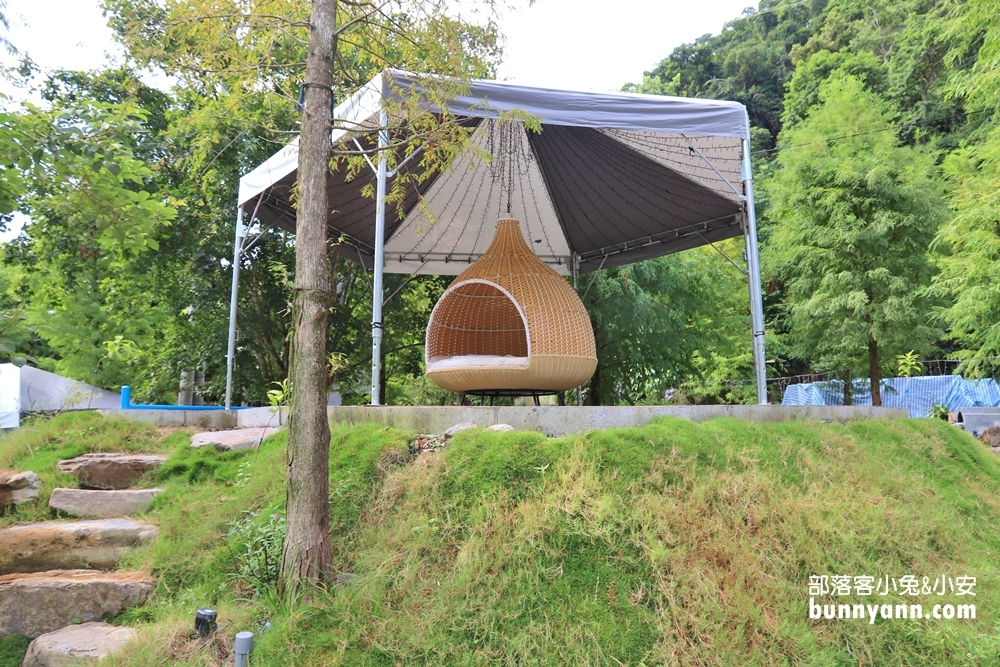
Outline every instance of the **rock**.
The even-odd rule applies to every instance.
[[[444,435],[418,435],[409,445],[410,454],[417,455],[432,452],[439,451],[445,448],[446,444],[446,440]]]
[[[356,574],[350,573],[339,573],[335,575],[334,582],[335,586],[349,586],[355,584],[358,578]]]
[[[90,622],[77,625],[73,625],[38,636],[29,646],[21,667],[66,667],[79,664],[80,660],[88,658],[100,660],[136,637],[136,632],[132,628],[115,626],[104,623]]]
[[[41,481],[37,474],[31,471],[19,472],[0,469],[0,510],[12,505],[17,505],[37,499]]]
[[[53,490],[49,502],[49,508],[74,516],[83,517],[106,517],[127,516],[147,510],[154,499],[164,489],[116,490],[93,490],[58,488]]]
[[[985,429],[980,436],[982,442],[991,448],[1000,447],[1000,426],[992,426]]]
[[[152,541],[157,533],[158,527],[128,519],[102,519],[71,522],[47,522],[16,526],[0,530],[0,575],[16,572],[34,572],[65,568],[89,567],[99,569],[112,569],[129,548]]]
[[[513,426],[508,424],[502,423],[490,426],[487,430],[498,432],[507,432],[515,430]]]
[[[166,460],[165,456],[146,454],[89,453],[72,459],[60,461],[57,466],[61,472],[76,475],[83,486],[100,489],[126,489],[147,472],[160,466]]]
[[[463,422],[454,425],[446,430],[443,434],[445,438],[450,438],[459,432],[477,427],[477,424],[470,422]]]
[[[275,427],[261,428],[234,429],[230,430],[198,433],[193,436],[191,446],[197,448],[211,445],[222,451],[254,449],[263,439],[276,433],[282,429]]]
[[[118,614],[125,609],[142,603],[154,588],[156,581],[141,573],[133,572],[106,573],[90,570],[56,570],[46,572],[0,576],[0,636],[18,634],[32,639],[74,623],[98,621],[104,617]]]

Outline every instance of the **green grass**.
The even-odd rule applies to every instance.
[[[5,667],[17,667],[21,662],[27,649],[29,642],[27,638],[16,636],[11,637],[0,637],[0,666]]]
[[[301,600],[284,600],[265,587],[255,590],[237,576],[245,546],[230,527],[244,516],[257,526],[283,511],[286,434],[267,439],[258,452],[192,451],[183,435],[134,434],[123,424],[78,417],[73,428],[83,433],[119,431],[174,453],[152,481],[166,489],[145,517],[161,526],[161,539],[132,553],[122,566],[155,573],[160,584],[149,602],[114,619],[138,627],[141,639],[103,666],[217,665],[228,656],[232,634],[268,618],[273,627],[257,639],[253,665],[767,665],[1000,665],[996,609],[1000,609],[1000,463],[982,444],[939,420],[873,421],[842,425],[802,422],[755,424],[721,418],[700,423],[665,418],[643,428],[605,430],[552,440],[533,433],[461,432],[444,451],[405,462],[409,434],[372,425],[335,429],[330,452],[331,532],[336,569],[355,574],[355,583]],[[809,575],[936,576],[976,575],[978,619],[970,621],[811,621],[807,617]],[[21,434],[0,443],[0,460],[44,462],[74,442],[35,437],[29,453]],[[220,612],[220,640],[209,643],[188,640],[194,609],[213,604]],[[95,435],[87,442],[103,448],[114,445]],[[54,463],[38,472],[50,484]],[[20,509],[7,522],[33,516]]]

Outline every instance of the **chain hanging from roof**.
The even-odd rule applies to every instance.
[[[500,185],[506,193],[506,213],[511,215],[511,202],[515,184],[515,179],[529,175],[529,165],[534,159],[528,148],[525,133],[521,122],[514,120],[506,120],[488,119],[488,125],[490,153],[492,157],[489,167],[492,183]]]

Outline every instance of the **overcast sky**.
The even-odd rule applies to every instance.
[[[536,0],[535,5],[505,14],[502,27],[507,39],[506,56],[498,77],[528,85],[598,91],[618,90],[624,83],[640,81],[644,70],[649,70],[675,47],[707,33],[718,33],[726,21],[738,17],[745,6],[757,4],[751,0],[706,0],[680,2],[675,0],[625,0],[618,3],[592,0]],[[45,68],[95,69],[105,63],[107,54],[118,54],[96,0],[8,0],[7,13],[11,23],[10,40]]]

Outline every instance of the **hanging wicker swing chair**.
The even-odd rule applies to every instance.
[[[500,219],[492,243],[482,258],[459,275],[444,293],[432,311],[426,335],[425,357],[428,376],[442,388],[459,393],[471,393],[500,391],[513,393],[556,392],[574,388],[589,380],[597,365],[595,342],[588,314],[574,289],[554,270],[539,259],[524,240],[518,219]]]

